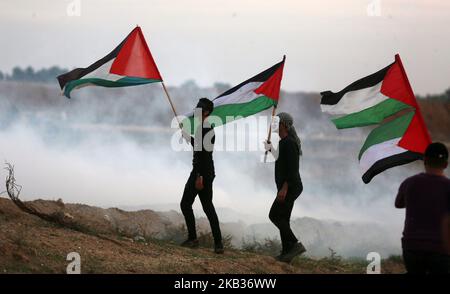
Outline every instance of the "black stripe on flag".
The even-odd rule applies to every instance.
[[[382,81],[386,75],[386,74],[389,69],[394,63],[393,63],[388,66],[382,69],[375,73],[365,77],[351,84],[342,90],[336,93],[329,91],[325,91],[320,93],[322,97],[321,104],[328,105],[333,105],[337,104],[346,93],[352,91],[360,90],[366,88],[372,87],[376,85]]]
[[[283,60],[266,70],[243,82],[240,84],[230,89],[216,97],[214,100],[219,98],[230,94],[241,88],[243,86],[249,83],[254,82],[264,82],[268,80],[284,62],[284,60]]]
[[[362,177],[363,183],[367,184],[371,181],[373,177],[386,170],[393,167],[398,166],[409,163],[414,161],[423,159],[423,154],[418,153],[410,151],[407,151],[402,153],[390,156],[377,161],[366,171]]]
[[[127,36],[118,46],[107,55],[89,66],[85,68],[77,68],[71,71],[61,75],[57,77],[61,89],[63,89],[66,84],[71,81],[79,79],[91,72],[92,72],[111,60],[116,58],[122,47],[125,42],[133,31],[127,35]]]

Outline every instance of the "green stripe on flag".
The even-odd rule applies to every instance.
[[[106,87],[122,87],[140,85],[157,82],[159,82],[162,80],[149,79],[130,77],[125,77],[115,81],[98,78],[90,78],[74,80],[67,83],[64,88],[64,95],[70,98],[70,92],[74,89],[81,86],[89,84]]]
[[[276,101],[268,97],[264,96],[260,96],[250,101],[245,103],[241,103],[225,104],[217,106],[212,113],[208,121],[216,127],[235,120],[241,118],[250,116],[267,109],[275,105]],[[182,120],[183,127],[187,132],[194,133],[196,125],[194,125],[193,117],[189,117]],[[188,126],[190,126],[190,131],[188,127]]]
[[[332,119],[332,121],[338,129],[342,129],[349,128],[366,126],[380,123],[386,118],[400,111],[411,107],[406,104],[394,99],[387,99],[371,107],[358,112],[352,113],[339,118]]]
[[[399,117],[378,127],[371,131],[359,153],[359,161],[361,158],[363,153],[370,147],[374,145],[379,144],[386,141],[402,137],[406,131],[415,113],[416,112],[412,111]]]
[[[220,118],[223,124],[227,123],[226,118],[229,117],[237,118],[250,116],[267,109],[275,105],[277,101],[265,96],[261,96],[256,98],[251,101],[245,103],[231,104],[227,104],[221,105],[216,107],[212,113],[213,116],[221,117]]]

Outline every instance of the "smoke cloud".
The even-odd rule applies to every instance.
[[[179,210],[178,205],[191,168],[192,153],[172,151],[171,142],[177,130],[169,127],[173,116],[158,84],[124,89],[88,88],[78,91],[71,100],[61,97],[55,85],[3,82],[0,85],[0,98],[2,102],[0,125],[0,158],[15,165],[17,181],[23,186],[22,199],[29,200],[38,198],[49,199],[61,198],[64,202],[81,203],[103,207],[126,207],[132,209],[147,207]],[[303,154],[300,166],[304,189],[293,210],[292,218],[309,217],[324,220],[371,223],[388,227],[400,240],[404,211],[396,210],[393,205],[397,189],[403,179],[421,171],[421,162],[392,169],[378,176],[368,185],[363,184],[357,161],[357,155],[368,130],[353,130],[337,131],[325,115],[320,112],[317,94],[299,93],[282,93],[279,111],[286,111],[292,114],[303,145]],[[262,163],[263,144],[259,141],[260,151],[216,151],[214,155],[216,174],[214,185],[214,201],[222,221],[243,221],[249,224],[268,222],[268,212],[276,194],[274,179],[274,163]],[[192,80],[177,88],[169,88],[179,112],[184,113],[190,112],[199,97],[215,97],[221,89],[211,88],[200,88]],[[251,140],[265,138],[268,125],[247,136]],[[217,145],[228,138],[221,126],[216,129]],[[201,211],[201,204],[197,200],[194,209]],[[260,115],[270,116],[270,110]],[[246,124],[245,119],[235,124]]]

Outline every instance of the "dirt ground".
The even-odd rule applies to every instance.
[[[349,261],[333,258],[312,259],[304,257],[299,257],[290,265],[276,261],[272,256],[260,255],[229,248],[224,255],[214,254],[211,248],[186,249],[172,243],[154,239],[146,239],[134,240],[106,230],[100,226],[100,237],[93,234],[79,232],[56,225],[20,211],[9,199],[0,198],[0,273],[65,273],[69,263],[66,259],[69,252],[78,252],[81,257],[81,273],[88,273],[250,273],[284,273],[288,274],[299,273],[365,273],[367,262],[361,261]],[[403,273],[404,269],[401,260],[391,259],[382,261],[382,273]]]

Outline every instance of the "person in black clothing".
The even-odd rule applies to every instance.
[[[201,117],[202,121],[197,129],[193,139],[190,135],[183,131],[183,136],[193,147],[193,168],[187,181],[180,205],[185,219],[188,232],[188,239],[180,245],[185,247],[196,248],[199,244],[197,237],[195,223],[195,219],[192,206],[196,196],[199,195],[200,200],[204,211],[210,223],[211,229],[215,244],[214,253],[223,254],[224,250],[219,222],[212,200],[213,196],[213,181],[215,177],[215,172],[212,154],[215,141],[214,131],[212,126],[208,123],[207,118],[213,111],[213,102],[206,98],[201,98],[197,105],[197,109],[201,109]]]
[[[276,259],[285,262],[291,262],[295,256],[302,254],[306,251],[303,245],[298,240],[290,228],[290,219],[295,200],[297,199],[303,190],[303,187],[299,172],[299,159],[302,153],[300,141],[293,125],[293,118],[287,113],[278,113],[279,121],[279,133],[280,139],[277,151],[273,148],[270,142],[265,142],[265,149],[273,153],[276,159],[275,166],[275,180],[278,192],[275,200],[270,210],[269,218],[279,230],[282,244],[282,252]]]
[[[444,175],[444,171],[448,164],[448,158],[449,154],[447,148],[442,143],[432,143],[427,147],[424,157],[425,173],[420,173],[405,180],[400,186],[395,202],[395,208],[406,208],[406,214],[402,242],[404,264],[408,273],[415,274],[446,274],[450,273],[449,223],[450,205],[450,180]]]

